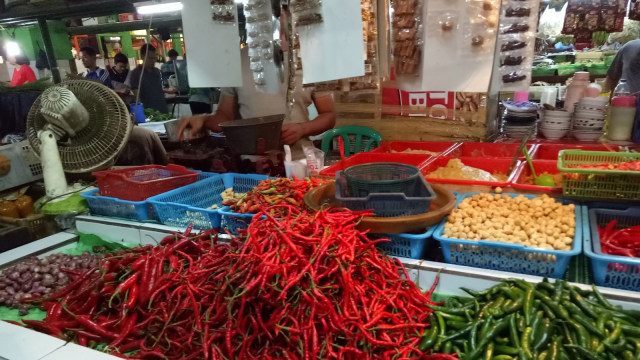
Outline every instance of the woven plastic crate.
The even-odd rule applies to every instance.
[[[386,238],[391,241],[376,244],[376,247],[390,256],[398,257],[402,257],[414,259],[419,259],[423,258],[424,251],[426,250],[431,242],[431,237],[434,231],[435,226],[431,226],[425,233],[419,234],[367,234],[367,237],[372,240]]]
[[[383,141],[379,147],[371,151],[373,153],[392,153],[428,155],[433,156],[445,155],[447,154],[460,145],[460,143],[450,142],[432,142],[410,141],[395,141],[387,142]],[[425,152],[424,154],[420,154],[421,151]]]
[[[154,165],[102,171],[94,173],[97,179],[98,187],[101,195],[131,201],[142,201],[148,198],[195,182],[199,176],[199,172],[189,171],[184,167],[171,164],[167,166],[160,166]]]
[[[133,201],[123,200],[116,198],[101,196],[98,189],[82,192],[81,196],[87,200],[92,214],[123,219],[139,221],[157,221],[158,219],[152,205],[146,201]]]
[[[411,165],[399,163],[370,163],[368,164],[362,164],[350,167],[343,171],[342,174],[346,180],[346,183],[352,196],[365,197],[372,193],[403,193],[410,196],[421,177],[420,170],[416,167]]]
[[[444,156],[434,158],[433,161],[431,161],[424,164],[420,169],[427,181],[431,183],[441,183],[463,185],[472,186],[470,185],[489,186],[498,186],[503,187],[508,186],[515,175],[514,171],[507,180],[503,181],[489,182],[452,179],[440,179],[430,178],[429,174],[441,167],[445,167],[454,157]],[[507,175],[512,159],[504,158],[494,158],[490,159],[470,157],[462,157],[459,158],[464,165],[480,169],[488,172],[492,174],[498,173]]]
[[[559,153],[558,168],[563,174],[563,195],[568,198],[583,199],[611,199],[640,200],[640,171],[599,170],[593,169],[583,169],[574,167],[585,164],[594,165],[609,163],[614,164],[640,160],[640,153],[608,152],[573,150],[564,150]]]
[[[562,278],[572,257],[582,253],[582,207],[576,204],[575,208],[576,226],[573,247],[571,251],[548,250],[529,247],[519,244],[506,243],[486,240],[476,241],[443,237],[444,227],[449,217],[443,220],[434,231],[434,238],[441,243],[444,258],[447,263],[533,275],[547,277]],[[458,204],[464,199],[479,193],[466,193],[458,198]],[[575,203],[568,200],[562,200],[563,204]],[[523,195],[531,199],[537,197],[534,195]],[[514,197],[520,194],[502,194]]]
[[[617,220],[617,229],[640,225],[640,207],[633,207],[623,210],[603,209],[595,208],[588,210],[584,208],[584,216],[589,218],[589,222],[585,222],[584,227],[584,252],[590,259],[595,282],[596,285],[635,291],[640,291],[640,258],[635,258],[620,256],[608,255],[601,252],[600,241],[598,226],[605,226],[612,220]]]
[[[18,227],[23,227],[27,229],[32,239],[37,240],[52,235],[59,231],[55,222],[54,217],[42,214],[32,214],[27,217],[18,219],[14,218],[0,216],[0,223],[2,223]]]
[[[432,159],[432,156],[425,154],[414,154],[392,153],[359,153],[346,158],[344,162],[339,162],[324,169],[320,173],[320,175],[334,177],[337,171],[340,171],[352,166],[361,164],[390,162],[406,164],[412,165],[421,168],[422,164]]]
[[[413,189],[409,190],[410,197],[403,193],[384,193],[386,194],[374,193],[370,194],[364,197],[350,197],[345,186],[345,179],[342,172],[336,173],[335,194],[336,199],[340,201],[344,207],[354,211],[359,211],[373,209],[376,217],[392,217],[416,215],[428,212],[431,201],[435,199],[436,195],[426,180],[420,175],[418,181],[414,182]]]

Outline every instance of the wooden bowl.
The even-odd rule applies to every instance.
[[[359,230],[369,230],[373,233],[399,233],[422,232],[439,222],[452,211],[456,204],[456,199],[452,192],[448,191],[445,187],[439,184],[431,183],[430,185],[438,197],[431,201],[429,212],[417,215],[397,217],[363,217],[358,227]],[[305,195],[305,202],[308,207],[313,210],[319,210],[324,207],[341,207],[340,203],[335,197],[335,183],[331,182],[316,188]]]

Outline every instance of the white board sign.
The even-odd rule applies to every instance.
[[[182,20],[187,58],[189,85],[194,88],[203,87],[238,87],[242,85],[240,54],[240,42],[237,17],[233,23],[227,24],[213,21],[210,0],[189,0],[183,1]]]
[[[301,54],[303,69],[303,80],[304,84],[361,76],[365,75],[364,62],[364,46],[361,8],[359,1],[340,1],[332,0],[322,2],[322,9],[323,23],[319,24],[297,27],[300,39]]]

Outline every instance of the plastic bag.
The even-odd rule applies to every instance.
[[[394,13],[392,19],[392,34],[394,42],[393,54],[394,60],[394,67],[396,75],[419,75],[418,71],[421,64],[422,46],[423,41],[420,34],[422,33],[421,16],[421,7],[418,0],[395,0],[393,3]]]
[[[305,26],[322,23],[323,22],[322,9],[322,0],[292,0],[290,4],[290,8],[292,13],[292,20],[296,26]]]

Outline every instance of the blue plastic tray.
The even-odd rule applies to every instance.
[[[443,254],[446,262],[461,265],[533,275],[558,278],[562,278],[572,257],[582,252],[582,236],[583,231],[582,216],[582,207],[574,202],[567,200],[560,200],[564,204],[575,204],[576,225],[573,249],[569,251],[550,250],[527,247],[523,245],[485,240],[477,241],[448,238],[443,237],[443,233],[448,217],[444,219],[435,229],[434,238],[441,243]],[[464,199],[480,193],[466,193],[458,198],[458,204]],[[520,194],[502,194],[514,197]],[[535,198],[535,195],[523,195],[529,198]]]
[[[150,198],[149,201],[153,206],[161,222],[168,225],[180,227],[186,227],[193,222],[195,228],[219,228],[222,223],[222,215],[219,209],[208,209],[214,205],[222,208],[222,200],[221,193],[228,188],[233,188],[234,192],[243,193],[249,191],[261,181],[268,177],[263,175],[251,175],[228,173],[219,175],[211,175],[203,180],[175,190]]]
[[[418,182],[417,180],[410,190],[413,196],[408,196],[403,193],[372,193],[364,197],[352,197],[347,194],[346,180],[342,171],[336,172],[335,193],[336,199],[340,201],[343,206],[354,211],[360,211],[373,209],[376,217],[394,217],[415,215],[424,213],[429,211],[431,201],[435,199],[436,195],[429,184],[421,174]]]
[[[99,194],[99,189],[82,192],[81,196],[86,199],[90,208],[92,214],[130,220],[143,221],[152,221],[157,222],[158,218],[151,204],[147,201],[129,201],[116,198],[101,196]]]
[[[600,239],[598,231],[598,226],[605,226],[611,221],[617,219],[617,228],[623,228],[640,225],[640,207],[632,207],[624,210],[595,208],[589,210],[585,208],[583,214],[584,218],[590,220],[584,222],[584,251],[586,256],[590,258],[593,273],[596,285],[628,290],[640,291],[640,258],[635,258],[620,256],[603,254],[601,251]]]

